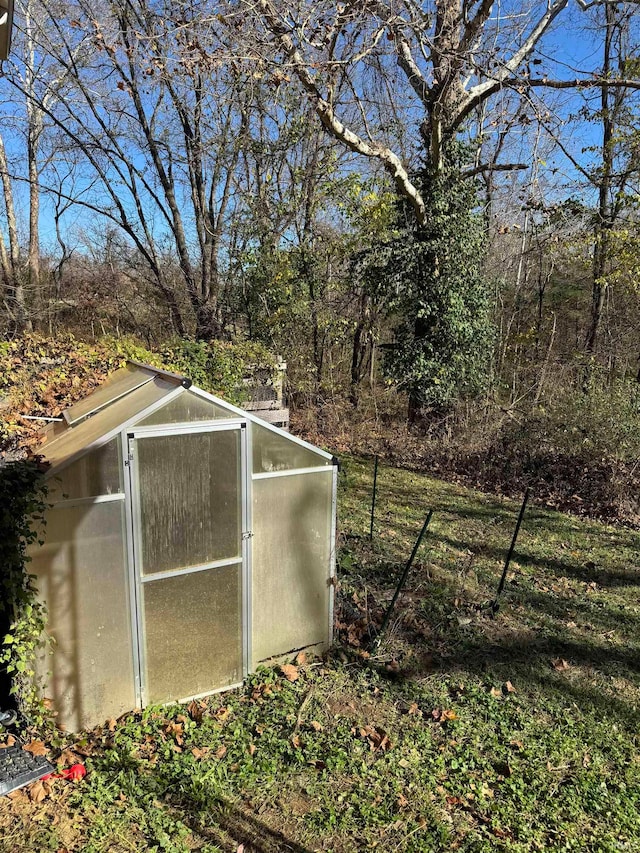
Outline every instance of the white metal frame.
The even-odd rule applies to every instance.
[[[145,621],[143,588],[146,583],[233,565],[239,565],[242,589],[240,618],[242,643],[241,658],[242,676],[246,677],[249,665],[250,639],[246,622],[246,614],[250,607],[250,575],[249,556],[247,547],[248,497],[246,486],[247,457],[246,424],[239,420],[220,420],[208,422],[195,422],[188,424],[172,424],[130,429],[123,435],[126,451],[125,462],[125,478],[128,482],[128,538],[131,544],[128,549],[132,624],[132,635],[134,639],[134,680],[137,690],[137,698],[143,707],[148,704],[148,685],[146,679],[146,650]],[[140,551],[143,542],[137,490],[138,476],[135,442],[147,438],[184,435],[197,435],[210,432],[226,432],[238,430],[240,435],[240,470],[239,477],[241,524],[240,557],[214,561],[206,564],[143,575]],[[198,696],[216,692],[219,688],[215,688]]]
[[[197,387],[192,386],[187,390],[196,395],[215,403],[219,406],[248,421],[256,424],[286,438],[302,447],[310,451],[329,460],[333,460],[333,456],[326,451],[263,420],[251,412],[239,408],[208,393]]]
[[[82,498],[63,498],[52,502],[50,506],[55,509],[62,508],[68,508],[72,507],[119,501],[123,501],[127,498],[124,491],[114,493]]]
[[[338,469],[331,454],[199,388],[179,385],[159,400],[141,410],[129,419],[82,448],[45,476],[55,476],[87,453],[100,447],[119,436],[121,440],[121,461],[123,472],[123,492],[89,498],[65,500],[55,503],[54,508],[113,501],[124,501],[125,517],[124,543],[129,580],[129,599],[132,634],[135,695],[140,704],[147,704],[141,675],[144,671],[144,660],[140,659],[144,649],[143,622],[138,611],[139,599],[139,585],[136,573],[134,500],[128,455],[129,437],[140,438],[146,436],[174,434],[190,434],[207,431],[240,428],[243,438],[241,443],[242,513],[242,558],[243,678],[247,677],[252,664],[252,524],[252,480],[311,473],[331,472],[333,479],[329,580],[330,586],[329,596],[328,643],[332,643],[335,593],[337,486]],[[252,474],[252,427],[254,423],[334,463],[330,465]],[[137,424],[184,393],[190,393],[209,401],[229,412],[229,418],[141,427]],[[185,697],[186,700],[219,692],[240,685],[231,685],[192,697]],[[168,573],[159,573],[168,578]]]
[[[337,533],[337,499],[338,477],[339,472],[338,465],[335,463],[332,467],[333,471],[332,494],[332,510],[330,541],[329,608],[328,645],[333,644],[335,597],[336,569]]]
[[[332,471],[332,466],[328,465],[326,466],[312,467],[288,469],[257,473],[252,475],[252,480],[270,479],[303,474],[320,473],[327,473]]]

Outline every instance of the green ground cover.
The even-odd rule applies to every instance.
[[[86,760],[89,775],[76,785],[62,781],[0,803],[0,848],[4,851],[223,851],[477,851],[640,851],[640,749],[638,743],[640,700],[640,543],[638,533],[531,507],[526,518],[497,617],[479,608],[494,594],[517,514],[518,505],[402,470],[382,468],[379,479],[379,511],[373,542],[367,541],[371,463],[347,458],[341,474],[339,646],[324,660],[303,660],[257,673],[243,689],[186,707],[153,708],[109,724],[70,745],[61,761]],[[361,648],[367,631],[379,621],[428,508],[436,510],[432,524],[382,646],[370,656]]]

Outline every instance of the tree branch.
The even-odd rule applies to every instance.
[[[378,159],[393,179],[399,193],[408,199],[414,210],[419,223],[423,225],[426,220],[426,205],[421,195],[398,156],[386,146],[375,143],[368,143],[357,134],[345,126],[336,115],[331,104],[322,97],[315,80],[309,71],[303,57],[290,35],[290,28],[283,24],[270,0],[259,0],[258,5],[269,31],[275,36],[284,52],[288,57],[299,80],[311,99],[316,113],[327,131],[353,151],[370,158]]]
[[[558,15],[565,9],[568,4],[569,0],[557,0],[548,6],[546,11],[538,21],[520,47],[491,78],[469,89],[459,107],[455,117],[456,124],[460,123],[473,109],[505,85],[512,77],[523,61],[531,52]]]
[[[528,164],[519,163],[507,164],[485,163],[471,168],[462,172],[462,177],[467,178],[489,171],[497,171],[501,172],[523,170],[529,168]]]
[[[544,78],[522,78],[519,82],[523,85],[534,87],[542,87],[559,89],[576,88],[586,89],[587,88],[597,88],[606,86],[610,88],[627,88],[640,90],[640,78],[608,78],[602,77],[576,78],[572,80],[551,80]]]

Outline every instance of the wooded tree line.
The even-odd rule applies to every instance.
[[[0,267],[3,286],[0,324],[6,336],[31,328],[72,330],[85,335],[133,333],[150,343],[176,336],[261,340],[288,360],[294,388],[319,400],[328,388],[347,391],[355,404],[364,381],[383,373],[408,394],[410,418],[426,409],[436,413],[488,389],[505,403],[540,402],[550,381],[588,384],[595,373],[614,381],[640,377],[640,248],[637,213],[640,196],[640,47],[637,2],[491,2],[487,0],[367,0],[358,3],[267,0],[153,0],[18,0],[12,54],[0,78]]]

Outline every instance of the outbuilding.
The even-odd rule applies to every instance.
[[[45,426],[40,452],[48,463],[48,507],[44,544],[32,547],[30,568],[47,609],[52,648],[39,664],[59,722],[71,731],[89,727],[137,707],[198,697],[239,685],[260,663],[304,649],[325,649],[332,639],[337,469],[334,458],[328,453],[192,385],[187,378],[133,362],[115,372],[105,384],[64,412],[62,420]]]

